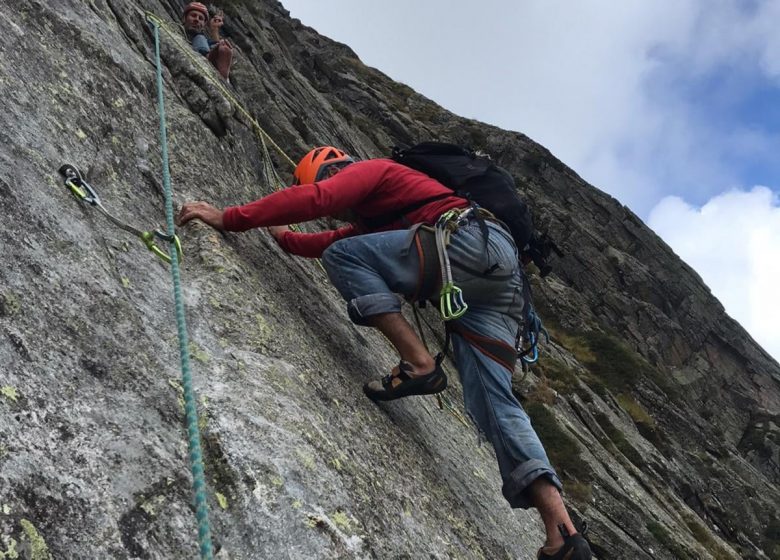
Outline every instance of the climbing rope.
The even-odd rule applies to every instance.
[[[193,483],[201,560],[212,560],[213,556],[208,511],[205,480],[195,395],[193,388],[189,360],[188,339],[185,320],[179,266],[179,257],[173,242],[171,242],[171,265],[181,366],[189,449],[189,456]],[[162,69],[160,54],[159,27],[155,20],[150,19],[154,28],[156,72],[158,96],[158,108],[160,123],[160,140],[162,152],[163,178],[165,197],[167,228],[170,235],[174,235],[174,218],[167,145],[166,123],[163,92]]]
[[[284,188],[288,185],[282,180],[272,162],[268,148],[269,143],[288,163],[293,170],[297,165],[260,125],[257,121],[233,94],[225,86],[221,81],[213,76],[213,72],[206,66],[205,57],[197,53],[187,44],[182,44],[181,33],[174,30],[163,20],[151,12],[138,9],[139,13],[143,14],[149,22],[153,23],[155,27],[163,29],[172,40],[177,49],[186,55],[200,71],[203,76],[216,87],[251,124],[260,140],[263,164],[263,174],[267,182],[277,191]],[[300,232],[301,228],[297,225],[290,225],[291,231]],[[318,266],[325,273],[325,269],[320,259],[317,259]]]
[[[265,135],[260,134],[260,138],[263,156],[263,166],[262,170],[266,183],[271,185],[276,190],[280,190],[286,187],[284,182],[279,175],[271,160],[269,151],[265,141]]]

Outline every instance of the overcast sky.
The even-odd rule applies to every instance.
[[[780,0],[623,0],[616,2],[589,0],[483,0],[478,3],[441,0],[331,0],[281,0],[293,16],[327,36],[350,46],[363,62],[408,85],[454,113],[526,134],[546,147],[589,182],[627,204],[687,262],[695,268],[732,317],[738,320],[776,359],[780,359],[780,27]]]

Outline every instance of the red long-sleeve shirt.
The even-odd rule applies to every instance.
[[[456,196],[439,182],[422,173],[389,159],[373,159],[348,165],[331,178],[308,185],[292,186],[250,203],[225,209],[223,219],[224,228],[229,231],[244,231],[250,228],[298,223],[351,210],[358,216],[359,222],[335,230],[311,234],[286,231],[278,241],[287,252],[307,257],[320,257],[328,246],[339,239],[362,233],[406,228],[408,224],[422,223],[433,224],[442,213],[453,208],[461,208],[469,205],[466,200]],[[406,214],[407,224],[400,220],[375,229],[370,229],[361,224],[361,220],[385,215],[439,195],[446,195]]]

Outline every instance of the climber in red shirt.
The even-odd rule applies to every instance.
[[[349,318],[358,325],[377,327],[395,347],[402,359],[390,374],[364,384],[365,395],[375,401],[442,392],[448,380],[441,366],[442,355],[433,358],[401,313],[400,293],[412,302],[428,298],[442,286],[439,262],[435,262],[433,287],[421,293],[426,262],[432,254],[422,249],[423,225],[433,225],[445,214],[450,238],[445,250],[454,280],[468,305],[464,314],[449,319],[456,362],[463,387],[465,404],[469,414],[494,447],[503,482],[502,493],[513,508],[537,507],[546,527],[547,541],[537,555],[540,560],[587,560],[592,557],[587,541],[575,530],[560,496],[561,484],[526,413],[512,393],[511,376],[515,365],[499,358],[489,350],[504,347],[513,355],[524,303],[523,278],[514,241],[505,226],[425,174],[386,158],[358,162],[334,147],[320,147],[307,154],[295,169],[296,185],[245,205],[220,210],[205,202],[184,203],[177,220],[180,226],[196,218],[220,230],[241,231],[265,226],[284,249],[296,255],[321,258],[330,279],[346,301]],[[310,234],[292,232],[287,225],[332,215],[351,224],[334,231]],[[403,217],[389,222],[381,217],[404,211]]]

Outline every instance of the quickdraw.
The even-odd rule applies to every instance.
[[[441,270],[442,287],[440,293],[439,310],[444,322],[457,319],[464,315],[468,309],[468,304],[463,300],[462,290],[454,284],[449,257],[447,251],[447,246],[452,229],[465,219],[471,209],[465,212],[455,209],[446,212],[440,216],[435,225],[435,234],[436,244]]]
[[[183,256],[180,240],[177,235],[170,235],[160,230],[144,231],[138,229],[119,220],[106,210],[94,188],[85,181],[77,168],[70,164],[63,164],[58,171],[64,180],[64,184],[77,199],[92,206],[97,207],[106,217],[112,223],[119,228],[139,238],[151,252],[167,263],[171,264],[171,256],[155,244],[157,239],[167,242],[172,242],[178,255],[178,260],[181,261]]]

